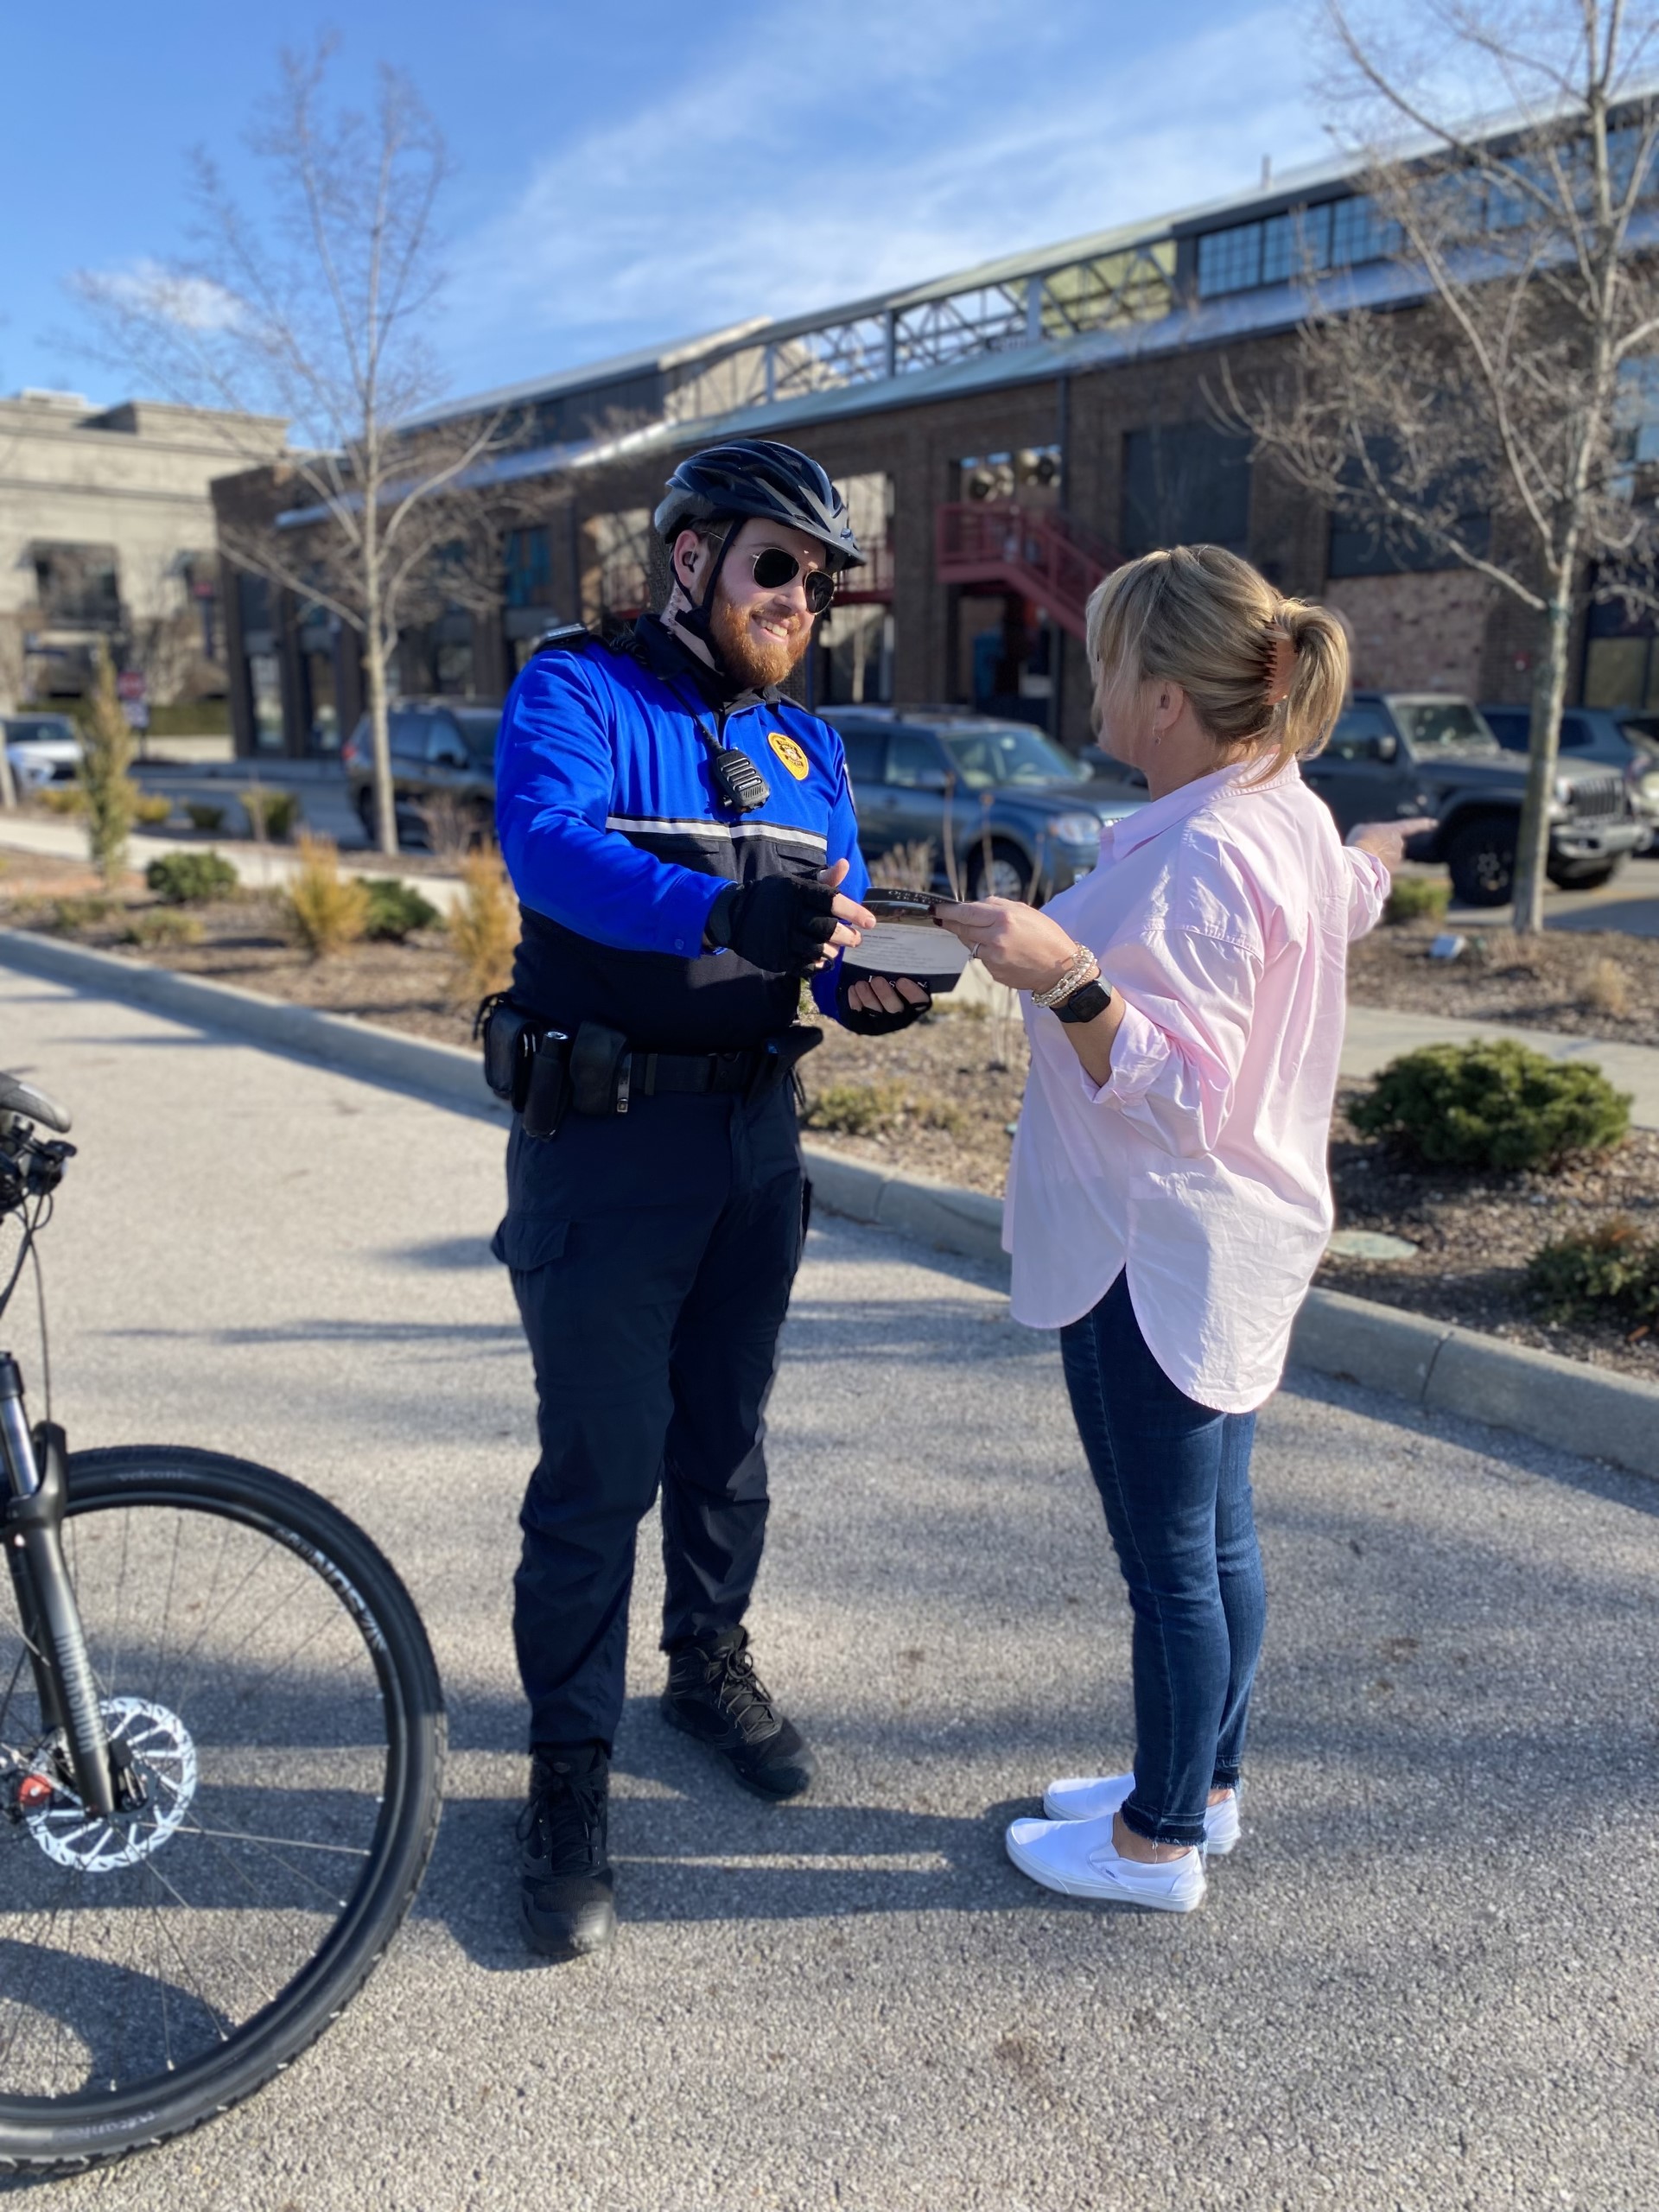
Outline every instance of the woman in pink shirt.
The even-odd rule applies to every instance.
[[[1032,1065],[1010,1169],[1004,1241],[1013,1255],[1013,1313],[1027,1325],[1058,1329],[1067,1388],[1131,1600],[1136,1746],[1132,1772],[1054,1782],[1044,1798],[1047,1819],[1014,1821],[1007,1847],[1020,1869],[1051,1889],[1184,1912],[1203,1902],[1205,1858],[1233,1848],[1248,1707],[1266,1612],[1249,1478],[1255,1412],[1278,1383],[1294,1320],[1332,1224],[1325,1154],[1344,1027],[1346,946],[1377,921],[1406,836],[1427,823],[1366,825],[1345,845],[1296,764],[1326,739],[1348,690],[1346,637],[1325,609],[1282,596],[1243,560],[1201,545],[1153,554],[1115,570],[1092,597],[1087,632],[1098,724],[1107,750],[1146,772],[1151,804],[1103,831],[1099,866],[1042,911],[997,899],[943,908],[939,915],[998,980],[1022,991]]]

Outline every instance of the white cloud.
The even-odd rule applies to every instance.
[[[460,382],[475,387],[759,315],[791,313],[932,277],[975,261],[1190,205],[1253,182],[1265,153],[1281,168],[1320,156],[1326,146],[1286,54],[1297,50],[1292,8],[1275,3],[1207,29],[1172,27],[1166,44],[1133,50],[1097,4],[1066,0],[1018,31],[996,0],[925,0],[879,15],[847,10],[834,37],[728,43],[665,101],[569,138],[543,158],[512,207],[461,246],[451,290],[451,354]]]
[[[124,269],[96,273],[86,280],[86,286],[121,308],[156,321],[168,324],[195,337],[236,329],[245,321],[245,307],[232,293],[207,279],[172,270],[153,259],[142,258]]]

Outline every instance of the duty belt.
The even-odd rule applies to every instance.
[[[572,1036],[517,1007],[504,995],[480,1005],[474,1032],[483,1037],[486,1079],[491,1089],[522,1115],[527,1135],[549,1138],[555,1136],[568,1109],[588,1116],[626,1115],[633,1099],[671,1094],[757,1094],[787,1078],[799,1060],[822,1040],[820,1030],[798,1026],[757,1047],[723,1052],[683,1053],[638,1050],[621,1033],[599,1023],[583,1022]]]

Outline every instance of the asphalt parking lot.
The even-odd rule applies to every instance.
[[[1049,1779],[1128,1751],[1127,1614],[1064,1403],[1052,1339],[1014,1327],[997,1286],[976,1268],[833,1221],[814,1228],[773,1408],[774,1531],[753,1622],[761,1669],[822,1752],[823,1782],[795,1806],[759,1805],[656,1718],[655,1546],[644,1532],[613,1826],[624,1930],[607,1961],[548,1968],[521,1953],[513,1916],[511,1825],[524,1767],[506,1614],[518,1497],[533,1452],[530,1380],[506,1281],[484,1249],[499,1209],[499,1128],[0,969],[0,1061],[66,1097],[81,1146],[47,1245],[59,1413],[77,1444],[160,1438],[239,1450],[315,1483],[359,1516],[403,1568],[430,1627],[451,1704],[450,1796],[431,1872],[407,1929],[363,1996],[320,2045],[248,2106],[158,2153],[43,2187],[53,2203],[144,2212],[682,2211],[683,2208],[1029,2212],[1563,2207],[1647,2212],[1658,2200],[1659,1487],[1336,1385],[1287,1389],[1264,1415],[1256,1472],[1273,1606],[1240,1847],[1189,1919],[1118,1915],[1038,1892],[1006,1863],[1000,1831]],[[26,1311],[9,1337],[31,1359]]]

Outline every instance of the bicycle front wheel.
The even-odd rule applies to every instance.
[[[439,1678],[420,1618],[397,1574],[367,1536],[324,1500],[275,1472],[232,1458],[181,1448],[136,1446],[72,1456],[62,1540],[111,1741],[139,1779],[143,1802],[106,1822],[86,1812],[69,1789],[16,1620],[0,1625],[0,2168],[79,2166],[163,2140],[245,2098],[316,2037],[360,1987],[413,1899],[436,1832],[444,1729]]]

